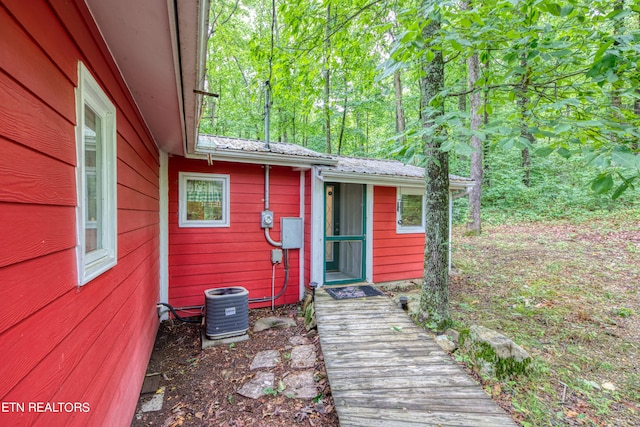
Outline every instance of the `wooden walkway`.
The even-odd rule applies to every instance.
[[[323,289],[316,291],[315,308],[321,345],[329,381],[341,427],[462,426],[516,426],[513,420],[436,344],[431,335],[415,325],[406,314],[387,297],[374,297],[363,299],[333,300]]]

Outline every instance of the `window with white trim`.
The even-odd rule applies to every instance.
[[[196,173],[179,172],[179,227],[229,227],[229,175]]]
[[[396,214],[396,232],[401,234],[404,233],[425,233],[425,207],[424,190],[415,188],[402,187],[398,187],[396,191],[397,195]]]
[[[78,87],[76,91],[76,115],[77,119],[76,132],[77,158],[77,218],[78,236],[77,257],[79,285],[83,285],[117,264],[116,157],[116,111],[114,106],[85,66],[79,62],[78,75]]]

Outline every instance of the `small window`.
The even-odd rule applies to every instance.
[[[78,199],[77,203],[78,245],[77,251],[79,278],[78,285],[83,285],[117,264],[116,181],[116,138],[115,107],[85,66],[80,62],[78,85],[76,96],[77,124],[76,129],[77,151],[77,189]]]
[[[425,218],[424,191],[419,189],[399,187],[397,190],[397,233],[424,233],[425,229]]]
[[[180,198],[179,203],[179,226],[184,227],[229,227],[229,175],[190,173],[184,173],[180,172],[179,177]]]

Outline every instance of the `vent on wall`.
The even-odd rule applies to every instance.
[[[205,302],[206,334],[209,339],[220,339],[232,337],[244,334],[248,329],[248,291],[242,287],[230,287],[226,288],[209,289],[205,291]]]

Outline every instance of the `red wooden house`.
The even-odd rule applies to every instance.
[[[208,2],[193,0],[161,2],[150,0],[1,0],[0,7],[0,171],[0,325],[0,425],[85,426],[119,426],[130,425],[159,322],[157,306],[161,281],[166,279],[166,236],[161,233],[166,205],[161,189],[166,187],[167,154],[184,155],[195,146],[197,108],[205,40]]]
[[[287,286],[283,294],[274,300],[276,304],[292,303],[302,299],[305,286],[313,282],[319,285],[365,282],[378,283],[422,278],[423,271],[424,231],[424,169],[395,161],[329,156],[293,144],[271,143],[267,146],[264,142],[200,135],[194,154],[187,157],[169,157],[169,273],[168,292],[170,304],[182,308],[202,305],[203,291],[209,287],[240,286],[247,287],[252,298],[269,298]],[[217,221],[208,221],[202,216],[189,221],[188,197],[197,190],[187,189],[186,184],[217,185],[220,189],[219,203]],[[299,247],[285,251],[289,275],[283,264],[272,264],[271,251],[278,248],[284,234],[281,218],[301,218],[302,226],[291,231],[300,238]],[[466,178],[450,176],[450,192],[466,192],[474,182]],[[261,220],[264,211],[273,212],[273,227],[266,233]],[[207,202],[196,202],[191,206],[202,206]]]
[[[0,175],[0,299],[4,302],[0,315],[0,425],[121,426],[131,422],[159,322],[158,301],[186,309],[203,305],[205,289],[240,285],[248,289],[254,306],[269,305],[274,293],[276,304],[299,302],[306,284],[383,282],[421,277],[424,230],[422,170],[398,163],[328,156],[292,145],[209,137],[196,138],[209,5],[207,0],[154,1],[150,0],[1,0],[0,9]],[[452,177],[451,191],[463,191],[471,184],[467,179]]]

